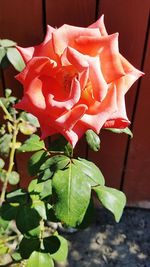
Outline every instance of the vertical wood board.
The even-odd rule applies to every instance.
[[[18,0],[9,1],[9,0],[0,1],[0,38],[4,38],[11,39],[17,42],[21,46],[26,47],[35,45],[42,41],[43,37],[42,13],[42,0],[34,0],[30,1]],[[20,84],[13,77],[18,73],[11,67],[5,70],[5,81],[6,87],[13,89],[14,95],[16,95],[20,98],[22,94],[22,88]],[[20,181],[21,186],[27,186],[28,182],[28,175],[26,166],[28,157],[28,155],[21,155],[17,154],[16,157],[17,168],[19,173],[21,173],[21,183]]]
[[[129,151],[126,171],[125,175],[125,179],[124,190],[126,194],[128,199],[130,202],[146,200],[150,200],[150,48],[150,35],[149,37],[147,51],[145,59],[144,69],[145,75],[141,83],[135,118],[133,126],[133,131],[134,137],[131,141]]]
[[[146,32],[149,9],[149,1],[131,0],[132,1],[108,0],[101,0],[99,7],[99,15],[104,14],[105,16],[105,22],[106,28],[109,33],[119,32],[119,42],[120,52],[136,67],[140,69],[143,53]],[[102,133],[102,152],[95,154],[92,152],[89,153],[90,158],[95,160],[102,170],[106,179],[106,183],[110,186],[120,187],[121,179],[124,168],[124,164],[125,154],[127,142],[127,137],[124,135],[119,136],[119,135],[114,136],[114,134],[106,133]],[[138,83],[136,82],[127,94],[126,98],[127,112],[130,120],[132,117],[133,110],[136,92]]]

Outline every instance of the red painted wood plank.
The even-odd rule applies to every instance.
[[[130,144],[129,154],[128,159],[126,171],[125,178],[124,190],[128,198],[129,202],[146,201],[150,200],[150,125],[149,121],[150,111],[150,105],[149,101],[150,97],[150,74],[149,70],[150,62],[150,35],[149,37],[147,51],[145,60],[144,69],[145,74],[146,74],[141,83],[138,100],[134,123],[133,127],[133,131],[134,137]]]
[[[16,0],[12,1],[6,0],[0,2],[0,25],[2,25],[0,32],[0,38],[4,38],[11,39],[17,42],[21,46],[31,46],[37,44],[41,41],[43,37],[42,20],[42,0],[23,1],[25,0]],[[5,71],[5,80],[6,86],[12,88],[19,97],[21,97],[21,87],[19,83],[14,79],[14,75],[18,73],[11,67]]]
[[[122,1],[118,0],[101,0],[99,7],[99,14],[105,14],[105,24],[109,34],[110,33],[119,32],[120,36],[119,35],[120,52],[133,64],[138,68],[140,68],[141,64],[144,45],[146,30],[148,16],[149,10],[149,1],[131,0]],[[94,158],[95,162],[101,167],[106,178],[106,183],[110,186],[120,187],[120,183],[122,174],[126,148],[127,142],[127,137],[123,135],[120,136],[105,132],[101,134],[102,144],[102,149],[100,153],[94,154],[90,151],[89,156],[92,160]],[[137,86],[137,82],[129,92],[126,97],[128,115],[130,120],[132,118],[132,114]]]
[[[41,42],[43,38],[42,15],[42,0],[34,0],[30,1],[18,0],[9,1],[9,0],[0,1],[0,23],[1,27],[0,32],[0,38],[4,38],[11,39],[17,42],[21,46],[30,46],[35,45]],[[20,85],[16,80],[15,82],[14,76],[17,72],[11,67],[5,71],[5,82],[7,87],[12,88],[14,93],[20,98],[22,94],[22,90]],[[27,181],[28,174],[26,168],[26,164],[28,155],[21,155],[17,154],[16,158],[18,171],[21,173],[21,185],[26,186],[28,182]]]
[[[68,24],[73,25],[80,26],[84,27],[87,26],[95,20],[95,18],[96,0],[81,0],[83,1],[78,0],[74,0],[70,1],[66,0],[61,1],[59,0],[52,1],[46,0],[46,11],[47,23],[55,27],[59,27],[64,24]]]

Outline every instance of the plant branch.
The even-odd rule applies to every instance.
[[[13,119],[11,115],[6,108],[2,102],[0,98],[0,106],[3,110],[7,117],[10,121],[13,121]]]
[[[0,204],[1,206],[5,199],[5,196],[6,192],[9,179],[9,176],[12,171],[14,164],[14,159],[16,147],[16,143],[18,131],[19,130],[18,127],[18,123],[15,119],[14,123],[12,143],[9,159],[9,164],[5,180],[3,184],[3,186],[0,199]]]

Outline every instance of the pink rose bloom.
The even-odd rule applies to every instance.
[[[107,35],[102,15],[98,21],[86,28],[71,26],[65,24],[57,29],[47,25],[47,33],[44,42],[38,46],[25,48],[17,47],[21,53],[26,64],[25,68],[16,78],[23,84],[24,90],[24,94],[22,100],[15,107],[31,113],[37,117],[41,126],[42,138],[58,133],[62,134],[74,147],[78,140],[88,129],[92,129],[98,134],[102,128],[126,128],[130,123],[127,117],[125,103],[125,94],[133,84],[143,73],[135,68],[119,53],[118,42],[118,33]]]

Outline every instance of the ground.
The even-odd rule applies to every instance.
[[[94,221],[90,227],[84,230],[78,231],[72,234],[65,234],[65,236],[69,241],[69,255],[68,262],[64,264],[58,265],[58,267],[126,267],[150,267],[150,210],[142,209],[137,209],[129,208],[124,211],[121,221],[119,223],[115,223],[114,219],[108,211],[101,209],[96,211],[96,217]]]

